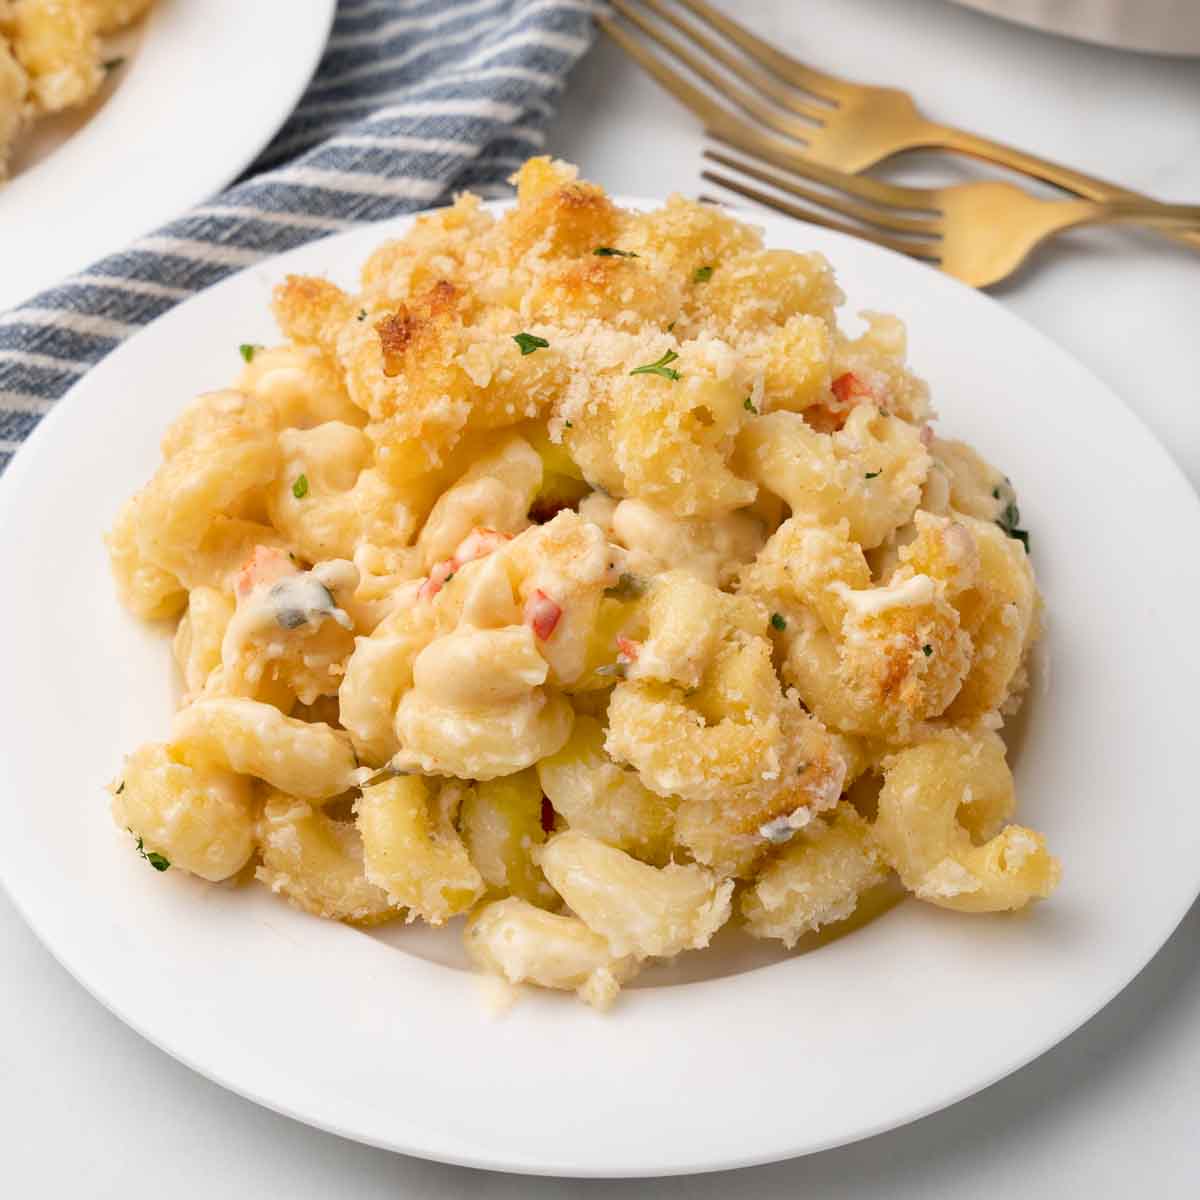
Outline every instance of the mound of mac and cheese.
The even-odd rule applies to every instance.
[[[98,93],[109,71],[124,59],[106,58],[105,37],[129,26],[149,8],[154,0],[0,0],[0,182],[5,178],[12,149],[37,119],[84,105]]]
[[[246,871],[306,912],[351,923],[466,918],[464,938],[472,962],[511,981],[572,990],[603,1008],[644,963],[704,947],[728,920],[786,945],[853,914],[861,897],[894,875],[919,900],[968,912],[1015,910],[1053,890],[1060,870],[1039,834],[1014,823],[1014,786],[998,729],[1020,701],[1040,603],[1009,482],[966,445],[934,437],[926,386],[905,367],[905,333],[896,318],[872,314],[859,338],[838,331],[836,280],[822,256],[764,249],[758,232],[716,209],[675,197],[655,212],[624,212],[565,164],[534,158],[517,173],[518,204],[497,218],[466,194],[371,255],[354,295],[321,278],[287,277],[274,294],[282,345],[241,348],[246,365],[234,389],[199,396],[168,430],[158,473],[119,513],[108,542],[121,599],[144,619],[178,618],[174,647],[185,690],[169,742],[137,749],[112,787],[115,819],[159,870],[169,865],[216,882]]]

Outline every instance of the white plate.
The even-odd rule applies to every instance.
[[[0,483],[0,626],[5,632],[0,872],[17,906],[57,958],[106,1005],[151,1040],[201,1072],[259,1103],[352,1138],[429,1158],[524,1172],[600,1175],[682,1173],[762,1162],[830,1147],[915,1119],[988,1085],[1063,1039],[1125,986],[1171,933],[1200,886],[1200,812],[1190,760],[1200,651],[1192,632],[1200,580],[1200,506],[1177,469],[1130,412],[1083,368],[992,301],[927,268],[859,241],[757,213],[772,245],[825,250],[855,306],[899,311],[910,321],[912,362],[931,380],[943,430],[970,439],[1014,478],[1048,604],[1048,649],[1015,759],[1023,820],[1045,831],[1066,868],[1059,893],[1026,917],[967,917],[908,902],[862,930],[810,954],[743,972],[716,953],[690,956],[686,970],[714,977],[681,985],[668,972],[625,994],[606,1018],[561,995],[531,995],[502,1017],[487,1014],[478,981],[415,927],[381,937],[300,915],[259,888],[233,890],[150,870],[110,822],[103,786],[127,749],[166,732],[171,692],[168,643],[121,613],[112,594],[100,537],[120,502],[155,469],[159,435],[194,392],[226,384],[238,367],[237,345],[275,337],[266,306],[271,285],[289,271],[322,272],[349,283],[364,255],[405,220],[318,241],[225,281],[164,316],[96,367],[46,419]]]
[[[1063,0],[955,0],[960,3],[999,18],[1016,22],[1049,32],[1089,42],[1126,49],[1177,56],[1200,56],[1200,7],[1195,0],[1072,0],[1066,4]]]
[[[0,310],[8,308],[158,226],[226,186],[255,158],[292,112],[318,64],[334,15],[337,0],[159,0],[141,28],[114,42],[114,51],[127,57],[91,106],[50,119],[19,154],[14,177],[0,187]]]

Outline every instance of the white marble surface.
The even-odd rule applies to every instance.
[[[1138,980],[1084,1029],[1025,1070],[950,1110],[870,1141],[793,1162],[730,1174],[652,1183],[553,1181],[486,1175],[392,1156],[313,1131],[251,1105],[193,1074],[127,1030],[80,989],[36,942],[7,901],[0,897],[0,1142],[0,1195],[190,1199],[220,1194],[307,1197],[715,1197],[727,1195],[912,1200],[937,1198],[1194,1196],[1200,1183],[1200,909],[1196,907]],[[921,97],[930,113],[1179,201],[1200,201],[1200,63],[1148,58],[1079,45],[1008,26],[937,0],[743,0],[735,9],[795,55],[848,76],[907,86]],[[1047,332],[1116,389],[1155,431],[1196,486],[1200,483],[1200,257],[1142,235],[1090,231],[1063,240],[996,298]],[[577,71],[550,145],[616,192],[699,191],[701,137],[695,121],[603,43]],[[904,168],[911,178],[931,178],[946,166],[924,160]],[[1087,454],[1087,430],[1081,428],[1075,453]],[[1086,795],[1069,799],[1086,819]],[[419,1087],[399,1071],[397,1087]]]

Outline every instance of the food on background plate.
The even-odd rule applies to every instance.
[[[105,57],[103,37],[123,28],[141,16],[154,0],[0,0],[0,180],[5,179],[9,157],[18,139],[37,118],[83,105],[97,92],[116,60]]]
[[[112,785],[114,818],[152,867],[218,881],[246,872],[306,912],[353,923],[465,918],[465,947],[474,964],[509,981],[569,990],[604,1008],[645,963],[704,948],[727,921],[787,945],[842,920],[892,875],[920,901],[966,912],[1012,911],[1051,894],[1060,870],[1040,834],[1014,823],[1015,793],[999,728],[1021,703],[1041,606],[1011,483],[967,445],[935,436],[926,385],[906,367],[904,327],[893,317],[870,313],[858,337],[838,329],[836,278],[822,256],[763,248],[759,232],[718,209],[674,197],[654,212],[623,211],[567,165],[539,157],[517,172],[517,206],[495,217],[468,193],[370,256],[354,294],[318,277],[287,277],[274,293],[281,345],[239,347],[244,366],[233,388],[197,397],[168,430],[158,473],[118,514],[108,545],[120,598],[139,617],[177,620],[174,648],[185,690],[169,741],[136,750]]]

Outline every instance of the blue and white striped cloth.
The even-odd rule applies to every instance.
[[[48,409],[90,368],[126,338],[181,300],[261,258],[351,226],[437,205],[467,187],[489,197],[506,194],[505,178],[539,148],[567,73],[591,42],[593,0],[340,0],[332,34],[318,70],[295,113],[240,182],[131,246],[0,316],[0,474]]]

